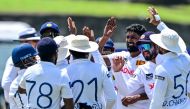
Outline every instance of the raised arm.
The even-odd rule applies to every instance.
[[[72,34],[76,35],[77,33],[77,29],[75,23],[72,19],[71,17],[68,17],[67,21],[68,25],[68,27],[70,34]]]

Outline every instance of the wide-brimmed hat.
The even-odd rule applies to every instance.
[[[18,40],[22,41],[22,40],[26,41],[24,40],[40,40],[40,37],[38,36],[35,28],[28,28],[24,30],[19,33],[19,39]]]
[[[68,39],[69,41],[67,42],[69,42],[68,46],[65,47],[67,48],[74,51],[81,52],[92,52],[97,50],[98,48],[98,44],[95,42],[89,41],[89,38],[87,36],[83,35],[78,35],[74,37]]]
[[[171,29],[166,29],[162,30],[160,34],[154,34],[150,35],[150,39],[156,44],[162,48],[168,50],[172,52],[179,53],[185,52],[186,50],[186,45],[182,38],[177,34],[177,32]]]
[[[58,46],[59,44],[58,53],[58,57],[57,62],[59,62],[63,60],[69,56],[70,54],[69,49],[68,48],[64,48],[68,45],[67,38],[68,37],[72,37],[70,35],[68,36],[63,37],[65,36],[56,36],[54,39],[54,40],[57,44]]]

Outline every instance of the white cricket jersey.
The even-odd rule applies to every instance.
[[[22,94],[18,93],[18,89],[20,81],[25,71],[25,69],[21,70],[18,71],[18,76],[14,79],[10,87],[9,97],[9,101],[10,109],[22,109],[26,108],[27,101],[27,97],[26,94]]]
[[[62,61],[57,62],[56,66],[60,69],[67,67],[68,65],[69,64],[67,59],[63,59],[65,60],[60,60]]]
[[[152,93],[154,86],[154,81],[153,76],[155,71],[156,65],[156,64],[150,61],[148,61],[143,65],[139,66],[135,71],[135,75],[134,77],[129,79],[126,83],[127,87],[126,92],[129,94],[134,92],[138,89],[142,87],[144,87],[146,93],[150,100],[152,99]]]
[[[121,100],[123,98],[126,96],[130,96],[138,94],[145,92],[144,87],[140,87],[139,89],[132,93],[128,94],[126,88],[127,90],[126,83],[127,81],[134,76],[134,71],[136,70],[137,66],[141,65],[145,63],[145,60],[142,54],[140,54],[136,57],[133,58],[131,57],[129,52],[123,51],[122,52],[112,53],[114,54],[107,55],[110,60],[111,64],[112,63],[112,59],[117,56],[122,56],[126,61],[126,62],[121,71],[113,73],[115,78],[115,83],[118,90],[117,99],[117,109],[147,109],[147,108],[149,105],[149,101],[147,100],[142,100],[135,102],[137,103],[132,104],[127,107],[122,105]]]
[[[38,108],[49,109],[60,109],[61,98],[71,98],[73,97],[72,92],[69,85],[70,80],[66,72],[64,72],[58,69],[53,63],[41,61],[41,62],[30,67],[26,70],[21,80],[20,85],[21,88],[26,89],[28,99],[27,97],[27,101],[28,101],[27,107],[31,108],[35,108],[40,109]]]
[[[20,68],[14,67],[12,59],[12,57],[9,57],[6,63],[5,69],[3,75],[1,84],[4,90],[4,95],[7,102],[9,101],[9,92],[10,86],[13,80],[15,79],[18,74],[16,73],[20,70],[18,69]]]
[[[75,105],[75,109],[78,109],[78,104],[81,103],[85,103],[90,106],[94,108],[92,109],[105,109],[103,98],[104,96],[102,96],[104,93],[106,100],[107,102],[116,100],[116,95],[113,84],[111,81],[110,76],[106,67],[103,65],[96,63],[94,63],[87,59],[76,59],[75,61],[74,59],[66,69],[70,78],[71,82],[70,85],[72,89],[74,98]]]
[[[156,67],[155,74],[155,84],[153,92],[153,95],[150,107],[149,109],[190,109],[190,105],[189,98],[187,95],[187,84],[189,84],[188,79],[190,71],[190,66],[189,68],[190,62],[190,58],[188,54],[184,53],[185,54],[180,54],[178,55],[171,52],[170,52],[166,54],[165,55],[165,61],[158,66]]]

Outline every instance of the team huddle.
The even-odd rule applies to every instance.
[[[10,109],[190,109],[190,102],[189,98],[190,88],[189,82],[190,64],[190,57],[187,52],[185,43],[176,31],[172,30],[162,21],[155,8],[149,6],[148,11],[150,15],[149,19],[149,23],[155,26],[161,32],[158,34],[148,30],[142,24],[132,24],[125,28],[127,51],[115,52],[114,44],[111,37],[116,28],[116,20],[113,16],[108,20],[105,26],[102,37],[95,39],[93,30],[86,26],[82,30],[84,35],[77,35],[77,29],[74,22],[70,17],[67,19],[70,35],[61,37],[58,25],[52,22],[47,22],[42,25],[39,32],[41,36],[38,36],[36,31],[33,27],[23,31],[19,34],[19,41],[22,43],[12,50],[12,55],[7,61],[2,80],[2,86],[4,90],[4,95]]]

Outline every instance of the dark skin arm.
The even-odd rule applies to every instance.
[[[65,104],[62,108],[61,106],[61,109],[74,109],[74,105],[73,98],[63,98],[63,100]]]
[[[19,86],[18,91],[20,94],[25,94],[26,93],[26,89],[24,89]]]
[[[98,44],[99,46],[99,50],[101,54],[102,52],[102,50],[105,44],[110,37],[111,37],[117,26],[116,25],[116,18],[112,17],[109,19],[108,20],[104,28],[104,30],[103,35]],[[103,55],[103,58],[107,66],[111,66],[111,63],[109,59],[106,55]]]
[[[121,101],[124,106],[128,106],[128,105],[136,103],[137,101],[144,100],[148,99],[148,95],[147,97],[146,93],[142,93],[140,94],[131,96],[127,96],[122,99]]]
[[[98,44],[99,46],[99,50],[101,54],[102,52],[102,50],[104,46],[107,41],[112,35],[116,28],[116,18],[112,17],[110,18],[109,18],[104,28],[103,35]]]
[[[149,23],[155,26],[159,26],[157,25],[162,21],[158,20],[160,21],[156,21],[155,15],[159,15],[157,11],[154,7],[148,7],[147,12],[148,10],[149,16],[149,18],[147,18],[149,21]]]
[[[77,29],[75,23],[72,19],[71,17],[68,17],[67,21],[68,25],[68,27],[70,34],[72,34],[76,35],[77,33]]]

